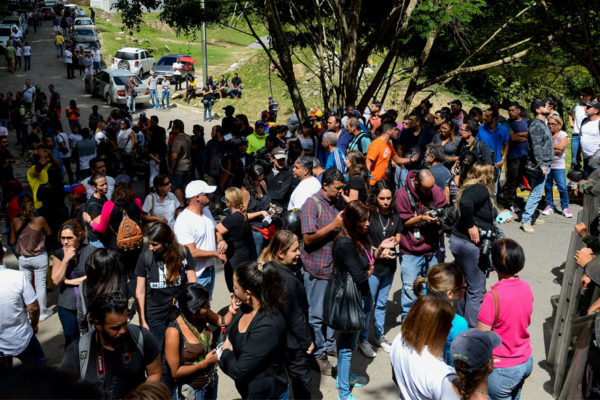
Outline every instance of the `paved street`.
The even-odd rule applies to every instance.
[[[564,261],[574,220],[554,214],[544,218],[547,224],[535,227],[536,235],[529,235],[519,230],[516,221],[503,226],[506,236],[518,240],[525,249],[527,261],[521,277],[532,286],[535,302],[532,322],[530,330],[534,355],[534,369],[532,375],[525,383],[523,399],[550,399],[550,376],[544,366],[545,353],[552,323],[548,321],[552,313],[550,297],[559,294],[560,283],[556,278]],[[19,71],[14,74],[8,73],[4,59],[0,60],[0,92],[22,90],[26,78],[31,79],[33,85],[40,84],[46,93],[49,84],[54,84],[61,95],[63,109],[70,99],[75,99],[81,108],[82,124],[86,124],[93,104],[99,105],[101,113],[106,117],[110,110],[101,99],[93,98],[84,92],[84,82],[79,79],[67,80],[65,66],[62,59],[57,60],[50,21],[45,21],[42,29],[36,34],[30,33],[27,38],[32,47],[32,69],[26,73]],[[392,380],[388,354],[379,349],[376,359],[366,359],[358,351],[354,354],[352,372],[369,376],[369,385],[353,390],[358,399],[391,399],[399,397]],[[62,357],[64,345],[60,322],[56,314],[41,324],[38,336],[51,363],[58,364]],[[145,109],[148,115],[158,115],[161,125],[166,127],[169,120],[178,118],[184,121],[187,131],[191,131],[192,124],[202,123],[202,111],[184,105],[167,111],[154,111],[150,106]],[[395,321],[399,312],[400,292],[400,275],[398,271],[389,300],[387,325],[390,329],[386,336],[391,342],[401,328]],[[314,398],[335,399],[337,395],[334,379],[314,373],[313,378],[318,383]],[[228,296],[222,271],[218,271],[214,299],[212,303],[213,310],[221,309],[228,304]],[[224,373],[220,373],[219,386],[219,399],[239,398],[233,382]],[[49,306],[56,307],[56,289],[49,291]],[[6,264],[11,268],[16,268],[16,260],[12,254],[6,258]],[[24,183],[25,165],[21,163],[16,172]],[[16,150],[16,137],[11,133],[11,149]],[[210,138],[209,125],[205,125],[206,139]],[[572,205],[574,215],[580,210],[579,206]],[[494,278],[489,280],[488,287],[495,282]],[[63,125],[67,126],[63,111]],[[221,111],[216,102],[215,111]]]

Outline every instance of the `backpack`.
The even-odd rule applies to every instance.
[[[116,241],[117,247],[121,250],[130,250],[140,248],[143,244],[143,236],[142,231],[139,225],[129,217],[124,209],[120,208],[123,216],[116,233],[109,222],[109,227],[116,236]]]
[[[365,137],[369,138],[371,143],[372,141],[376,139],[376,136],[368,132],[361,132],[356,138],[356,142],[358,146],[359,151],[364,154],[366,155],[368,151],[368,145],[366,150],[363,148],[362,139]]]
[[[95,330],[92,326],[89,331],[80,338],[78,345],[79,362],[80,382],[84,382],[88,366],[88,360],[90,353],[91,342],[93,337],[95,334]],[[144,344],[142,330],[139,326],[130,324],[128,324],[128,332],[134,341],[137,349],[141,353],[143,358],[144,352]]]

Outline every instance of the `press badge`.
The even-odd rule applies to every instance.
[[[416,240],[420,240],[421,238],[420,231],[417,227],[414,231],[414,237]]]

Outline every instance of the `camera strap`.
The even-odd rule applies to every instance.
[[[406,188],[410,204],[413,211],[415,217],[421,215],[422,211],[423,211],[424,207],[423,203],[419,200],[418,206],[416,200],[407,185],[407,187]]]

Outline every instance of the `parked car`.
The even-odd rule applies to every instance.
[[[83,26],[94,27],[94,23],[90,17],[84,16],[80,16],[75,19],[74,24],[75,27],[79,26]]]
[[[67,15],[65,14],[70,14],[72,17],[77,15],[78,8],[77,5],[73,4],[65,4],[63,8],[63,16]]]
[[[76,26],[73,31],[72,40],[75,42],[85,42],[98,41],[98,36],[94,28],[89,26]]]
[[[4,17],[0,23],[5,24],[16,25],[20,30],[23,35],[26,35],[28,32],[28,26],[25,18],[24,17],[19,15],[20,16],[8,16]]]
[[[42,16],[44,20],[53,20],[56,16],[56,14],[55,10],[51,7],[43,7],[41,10]]]
[[[155,63],[155,60],[150,53],[146,50],[139,48],[125,47],[118,50],[114,57],[113,64],[113,69],[127,70],[137,75],[142,78],[144,74],[150,71],[153,67]]]
[[[156,64],[152,69],[152,71],[155,71],[158,77],[162,78],[163,76],[167,76],[168,80],[173,83],[174,83],[172,66],[178,58],[189,57],[189,55],[185,54],[169,54],[162,56]],[[193,64],[191,64],[191,71],[193,74],[195,70]],[[183,63],[185,68],[185,65],[191,63]]]
[[[137,94],[136,100],[136,104],[140,104],[147,103],[150,99],[150,94],[148,86],[139,79],[139,77],[129,71],[117,69],[115,70],[103,70],[91,76],[87,76],[85,80],[85,90],[92,95],[104,99],[109,106],[115,104],[126,104],[127,100],[125,93],[125,85],[131,75],[133,76],[139,86],[135,89]]]
[[[0,24],[0,48],[6,48],[8,40],[10,39],[11,33],[12,28],[15,28],[20,31],[15,25],[4,24]]]
[[[45,6],[49,6],[52,7],[57,5],[57,1],[55,0],[44,0],[44,4]]]
[[[96,47],[101,50],[101,46],[100,41],[90,41],[88,42],[73,42],[73,44],[76,48],[83,47],[84,51],[86,52],[90,52]]]

